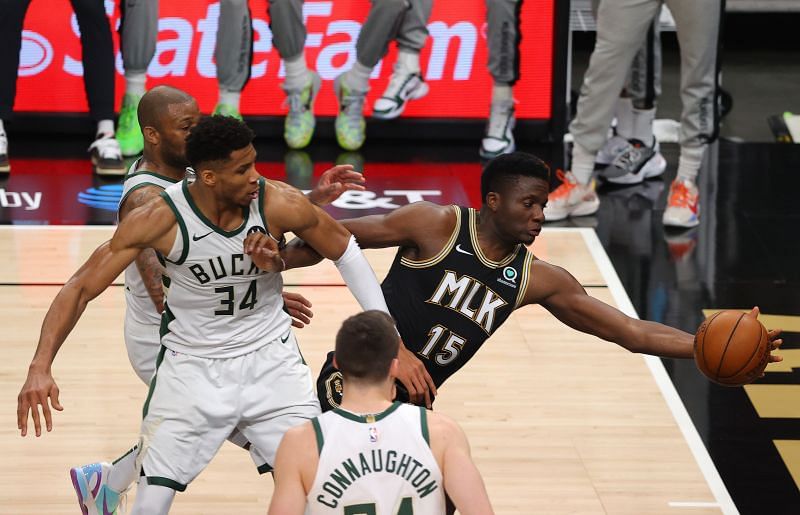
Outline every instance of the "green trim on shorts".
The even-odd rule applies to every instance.
[[[143,413],[142,418],[144,419],[147,415],[148,410],[151,399],[156,385],[157,379],[157,371],[159,367],[163,360],[167,348],[162,345],[159,352],[156,362],[155,372],[151,380],[149,388],[147,397],[143,407]]]
[[[422,436],[430,448],[430,439],[426,408],[424,406],[420,406],[420,416]]]
[[[169,308],[166,300],[164,306],[164,311],[161,316],[161,320],[159,328],[159,337],[162,338],[166,335],[171,332],[169,328],[169,324],[176,319],[176,318]]]
[[[166,478],[162,477],[146,476],[146,478],[148,485],[153,485],[166,487],[181,492],[185,491],[188,485],[181,484],[173,480]]]
[[[112,462],[112,465],[115,465],[126,457],[130,455],[130,454],[138,449],[138,445],[136,445],[133,447],[121,456]]]
[[[317,417],[310,419],[315,432],[318,452],[321,456],[322,449],[324,444],[324,437]]]
[[[189,249],[189,242],[188,231],[184,221],[178,209],[169,195],[163,190],[160,194],[170,208],[173,212],[179,226],[179,229],[181,233],[183,244],[183,248],[180,256],[177,261],[171,261],[165,257],[166,260],[171,262],[176,265],[181,265],[185,260],[188,255]]]
[[[268,473],[273,471],[273,469],[271,465],[267,463],[265,463],[257,467],[257,471],[259,474],[263,474]]]

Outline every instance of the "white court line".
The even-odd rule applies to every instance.
[[[646,362],[689,447],[717,502],[709,504],[709,506],[719,507],[725,515],[737,515],[738,511],[721,479],[718,472],[689,415],[663,365],[659,357],[643,355]],[[577,228],[572,230],[580,231],[588,248],[601,272],[619,309],[631,318],[639,318],[611,262],[594,230],[587,228]]]

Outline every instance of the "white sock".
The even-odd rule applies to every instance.
[[[138,483],[136,495],[131,515],[167,515],[175,496],[176,491],[168,487],[148,484],[146,477],[141,477]]]
[[[640,109],[632,108],[633,129],[633,133],[632,137],[641,141],[646,145],[651,147],[654,143],[653,130],[653,125],[655,118],[655,108],[647,109]]]
[[[677,179],[687,180],[695,183],[701,166],[705,150],[708,145],[704,145],[699,147],[681,147],[677,176]]]
[[[402,69],[411,73],[420,73],[419,53],[400,49],[398,52],[397,67]]]
[[[571,172],[579,183],[586,186],[591,181],[596,157],[596,153],[592,153],[586,150],[578,144],[576,142],[573,147],[572,156],[572,167]]]
[[[0,134],[5,135],[4,124],[3,126],[3,121],[4,120],[0,119]]]
[[[219,99],[218,104],[226,104],[235,107],[237,111],[239,110],[241,91],[232,91],[221,88],[219,92]]]
[[[146,91],[146,73],[133,73],[125,72],[125,93],[140,96],[144,95]]]
[[[617,118],[616,131],[617,135],[627,140],[632,139],[634,136],[633,113],[632,115],[633,107],[631,98],[621,97],[617,101],[615,110],[616,120]]]
[[[503,101],[508,101],[513,100],[513,88],[509,84],[505,83],[500,83],[494,82],[492,90],[492,103]]]
[[[138,454],[138,447],[134,446],[124,455],[113,463],[111,471],[109,475],[107,484],[113,490],[119,493],[123,492],[135,482],[140,474],[135,462]]]
[[[97,129],[96,133],[98,138],[102,136],[105,137],[114,137],[115,133],[114,123],[113,120],[107,119],[98,121]]]
[[[307,67],[304,50],[301,54],[290,61],[285,59],[284,62],[286,75],[284,84],[284,88],[288,90],[300,90],[308,84],[310,72]]]
[[[343,80],[346,86],[353,90],[360,92],[364,92],[369,90],[369,78],[372,72],[372,68],[362,64],[356,60],[352,68],[343,75]]]

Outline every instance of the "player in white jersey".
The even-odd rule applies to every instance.
[[[334,360],[344,377],[344,394],[341,406],[287,431],[279,447],[275,468],[275,490],[269,510],[269,515],[323,515],[327,514],[420,515],[445,514],[445,492],[462,515],[488,515],[493,513],[481,476],[471,459],[467,439],[458,424],[441,414],[428,411],[423,407],[393,402],[400,341],[390,316],[378,311],[369,311],[347,318],[337,334]]]
[[[303,362],[290,330],[291,320],[282,309],[280,272],[283,267],[277,244],[288,231],[300,234],[321,254],[333,260],[362,308],[387,310],[374,274],[348,231],[308,201],[298,190],[277,181],[264,180],[256,171],[252,132],[239,120],[219,116],[202,119],[187,138],[186,154],[196,171],[196,181],[178,183],[153,200],[125,215],[110,242],[101,245],[60,291],[46,315],[36,352],[18,399],[18,425],[23,436],[27,433],[28,416],[32,416],[37,435],[41,433],[40,408],[49,431],[52,427],[50,404],[59,411],[58,390],[51,373],[53,358],[90,300],[100,294],[145,249],[153,248],[167,259],[167,273],[171,280],[169,300],[165,305],[162,346],[147,401],[137,457],[142,473],[133,513],[167,514],[176,490],[182,490],[205,466],[232,430],[237,429],[273,464],[277,446],[284,430],[320,413],[308,367]]]
[[[189,129],[195,125],[200,115],[195,99],[183,91],[167,86],[158,86],[143,96],[138,107],[138,114],[145,144],[143,156],[132,164],[125,178],[119,213],[120,220],[134,209],[159,196],[161,191],[185,178],[188,162],[185,156],[185,139]],[[126,306],[124,338],[129,359],[137,375],[147,385],[153,375],[160,346],[159,328],[164,301],[162,282],[163,268],[152,249],[145,249],[125,271],[125,290]],[[135,462],[137,445],[133,447],[112,463],[99,462],[72,468],[70,474],[82,511],[86,514],[101,512],[103,505],[114,511],[122,493],[140,476]],[[318,205],[328,204],[347,189],[363,189],[363,177],[346,166],[338,166],[324,172],[308,199]],[[293,325],[299,328],[310,321],[310,304],[301,294],[283,292],[285,308],[292,317]],[[257,467],[265,469],[265,459],[236,431],[229,439],[234,444],[249,450]]]

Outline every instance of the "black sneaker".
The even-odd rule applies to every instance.
[[[92,162],[98,175],[124,175],[126,171],[119,144],[115,137],[107,135],[99,135],[89,148]]]

